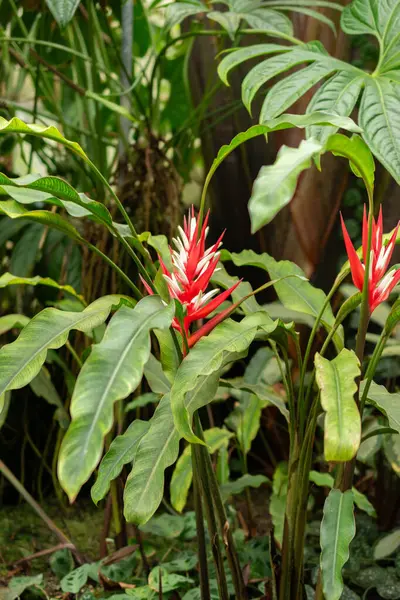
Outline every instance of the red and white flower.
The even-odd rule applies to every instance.
[[[161,268],[171,297],[179,301],[184,310],[184,332],[191,347],[200,337],[210,332],[212,328],[231,312],[230,307],[212,319],[190,337],[189,331],[192,323],[205,318],[220,306],[223,301],[227,299],[238,285],[240,281],[228,289],[220,293],[218,289],[207,290],[211,278],[217,267],[220,256],[219,249],[222,244],[223,232],[215,244],[206,249],[205,245],[208,232],[208,222],[209,214],[207,214],[200,232],[199,231],[199,222],[194,213],[193,206],[187,217],[184,217],[184,227],[178,227],[179,236],[173,239],[174,249],[170,247],[173,270],[169,271],[159,255]],[[174,328],[182,332],[179,320],[175,317],[172,324]],[[143,283],[149,295],[154,293],[142,278]]]
[[[400,280],[400,269],[396,267],[392,267],[388,272],[386,272],[393,253],[398,231],[400,224],[400,220],[394,230],[387,245],[383,245],[383,230],[382,209],[381,207],[379,214],[378,220],[373,219],[372,230],[372,238],[368,279],[368,292],[370,313],[372,313],[379,304],[387,299],[392,290]],[[363,290],[367,249],[368,245],[368,223],[365,206],[364,208],[362,241],[363,261],[362,263],[351,241],[344,223],[342,216],[341,217],[342,228],[344,240],[350,264],[351,272],[354,285],[361,291]]]

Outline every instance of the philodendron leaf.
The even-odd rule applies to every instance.
[[[98,473],[96,481],[91,490],[91,496],[94,503],[96,504],[105,497],[109,490],[111,481],[118,477],[121,472],[124,465],[133,461],[137,450],[138,445],[149,428],[150,424],[146,421],[136,420],[130,424],[125,433],[116,437],[111,444],[109,449],[103,458],[99,466]]]
[[[175,380],[171,389],[171,403],[175,424],[180,434],[192,443],[203,443],[193,432],[191,422],[194,411],[212,401],[217,389],[220,369],[231,362],[247,355],[248,349],[256,334],[258,327],[262,327],[265,333],[272,332],[277,328],[277,322],[272,321],[266,313],[259,312],[246,317],[239,323],[229,319],[217,326],[208,336],[201,339],[183,361],[177,372]],[[208,381],[213,383],[212,387],[213,393],[209,395],[199,393],[199,387],[206,385]]]
[[[158,296],[146,296],[133,309],[126,306],[121,307],[112,318],[100,343],[93,346],[92,351],[79,374],[71,402],[70,410],[72,421],[61,447],[58,466],[59,481],[72,502],[75,498],[81,487],[89,478],[99,461],[102,453],[104,436],[110,431],[113,423],[113,406],[116,401],[124,399],[136,389],[143,375],[144,367],[150,357],[150,332],[154,327],[166,328],[170,326],[174,312],[173,303],[166,307]]]
[[[389,393],[385,387],[372,382],[368,391],[367,398],[367,402],[376,408],[388,419],[389,425],[392,429],[400,433],[400,393]],[[366,382],[362,381],[360,388],[360,392],[363,394]]]
[[[171,500],[171,504],[175,510],[181,513],[186,504],[187,497],[192,481],[191,446],[188,444],[177,462],[174,470],[172,476],[170,488]],[[217,427],[204,431],[204,437],[210,454],[212,454],[222,447],[228,445],[229,440],[234,435],[226,429],[216,428]]]
[[[360,414],[354,398],[357,387],[355,380],[360,374],[359,360],[353,351],[343,349],[337,357],[331,361],[324,358],[319,354],[315,354],[316,380],[321,393],[321,405],[326,413],[325,420],[324,447],[325,459],[329,461],[343,462],[353,459],[359,447],[361,439],[361,423]]]
[[[65,27],[72,19],[77,8],[80,3],[80,0],[46,0],[47,5],[57,22],[61,27]]]
[[[283,305],[288,309],[307,314],[315,318],[319,315],[326,301],[326,295],[322,290],[315,288],[308,282],[302,269],[290,261],[277,261],[266,253],[258,254],[251,250],[245,250],[240,253],[230,253],[224,250],[221,255],[222,260],[232,260],[236,266],[252,266],[266,270],[272,280],[282,279],[274,284],[275,291]],[[329,332],[334,325],[335,319],[331,307],[327,304],[321,319],[321,323]],[[340,326],[333,339],[337,350],[342,351],[344,344],[344,337],[343,328]],[[287,277],[293,275],[298,277]]]
[[[124,296],[110,295],[96,300],[81,312],[69,312],[47,307],[37,315],[25,326],[17,340],[10,344],[2,347],[0,351],[0,395],[5,391],[24,387],[36,376],[46,359],[47,351],[51,349],[58,349],[67,341],[69,332],[74,329],[84,332],[89,332],[103,323],[109,315],[113,305],[117,306]]]
[[[321,567],[324,597],[328,600],[339,600],[343,590],[343,586],[342,569],[349,557],[349,545],[355,535],[355,523],[353,505],[353,492],[349,490],[343,493],[337,489],[332,489],[325,502],[324,509],[324,513],[321,525],[320,544],[321,542]]]
[[[319,142],[309,139],[301,142],[298,148],[293,148],[282,146],[274,164],[262,167],[254,183],[252,193],[248,205],[251,223],[251,230],[253,234],[265,225],[272,221],[278,212],[292,200],[300,174],[311,166],[312,158],[322,151],[323,147]]]
[[[141,525],[147,522],[154,514],[162,500],[164,488],[164,470],[176,461],[179,450],[179,441],[180,437],[175,427],[170,402],[169,393],[163,397],[150,421],[149,429],[140,442],[136,453],[134,465],[126,483],[124,494],[124,514],[127,521]]]

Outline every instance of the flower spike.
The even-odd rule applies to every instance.
[[[170,251],[173,268],[170,272],[159,255],[160,266],[169,291],[170,297],[178,300],[184,308],[183,333],[179,320],[174,318],[172,324],[174,328],[189,337],[189,347],[193,346],[203,335],[207,335],[215,326],[230,314],[229,311],[224,311],[212,319],[191,336],[189,332],[191,324],[197,320],[204,319],[219,307],[239,285],[240,281],[228,289],[220,293],[218,289],[207,291],[210,280],[217,267],[220,255],[219,251],[225,231],[220,236],[215,244],[206,249],[205,245],[208,229],[209,211],[206,215],[200,231],[199,230],[199,222],[195,215],[193,206],[183,221],[183,228],[178,226],[178,237],[173,239],[174,248],[170,247]],[[150,287],[142,280],[146,290],[150,294],[154,293]]]
[[[381,207],[377,221],[373,218],[370,260],[368,278],[368,287],[369,309],[371,314],[379,304],[387,299],[390,293],[400,280],[400,269],[395,267],[386,272],[393,253],[400,224],[399,222],[393,232],[387,245],[383,245],[383,226],[382,209]],[[350,265],[353,283],[361,292],[364,284],[366,258],[368,245],[368,221],[365,207],[364,206],[363,223],[362,242],[363,264],[361,261],[351,241],[344,223],[342,216],[340,214],[344,241]]]

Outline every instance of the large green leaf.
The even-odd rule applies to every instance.
[[[311,88],[315,85],[322,79],[332,74],[335,69],[332,65],[316,62],[301,70],[292,74],[275,84],[268,92],[262,106],[259,119],[261,123],[265,122],[276,117],[291,106]]]
[[[350,165],[357,176],[362,177],[366,187],[371,197],[373,196],[375,171],[375,163],[370,150],[361,137],[355,134],[350,138],[341,134],[334,134],[328,138],[325,147],[325,151],[329,151],[338,156],[342,156],[346,158],[350,161]]]
[[[222,367],[231,362],[247,355],[247,351],[257,332],[258,327],[262,327],[266,333],[271,333],[277,328],[277,322],[273,322],[266,313],[259,312],[246,317],[239,323],[229,319],[217,326],[208,336],[201,339],[183,361],[177,372],[171,391],[171,404],[176,426],[181,435],[193,443],[203,443],[193,432],[191,422],[194,411],[212,401],[214,395],[217,389],[219,372]],[[211,389],[214,393],[209,395],[197,393],[199,386],[207,385],[207,381],[213,383]]]
[[[72,422],[62,443],[58,465],[58,475],[61,484],[72,502],[100,460],[105,435],[110,431],[113,423],[113,405],[117,401],[125,398],[136,389],[143,375],[144,367],[150,357],[150,332],[154,327],[165,328],[170,326],[174,312],[174,305],[165,306],[158,296],[146,296],[133,309],[126,306],[121,307],[112,318],[100,343],[94,346],[78,377],[70,407]]]
[[[166,13],[166,18],[165,27],[170,30],[173,27],[178,24],[186,18],[197,14],[207,12],[207,7],[200,2],[195,0],[190,1],[182,2],[174,2],[168,5]]]
[[[191,445],[188,445],[183,452],[177,462],[172,475],[170,487],[171,500],[171,504],[175,510],[181,513],[186,504],[188,494],[192,481]],[[233,434],[227,430],[215,427],[205,431],[204,436],[210,454],[212,454],[222,447],[227,446],[229,441]]]
[[[367,403],[371,404],[377,408],[388,420],[390,427],[400,433],[400,393],[389,393],[385,387],[372,382],[369,388],[367,396]],[[360,390],[363,393],[366,381],[361,383]]]
[[[0,288],[7,287],[13,285],[30,285],[34,286],[38,285],[42,285],[55,288],[69,293],[79,299],[83,305],[83,300],[81,296],[76,292],[72,286],[68,285],[61,285],[52,279],[47,277],[45,278],[39,276],[31,277],[19,277],[7,272],[0,276]]]
[[[72,19],[77,8],[80,3],[80,0],[46,0],[47,5],[52,13],[58,24],[62,27],[66,26]]]
[[[205,182],[202,195],[205,197],[212,176],[223,161],[227,156],[243,143],[255,137],[262,135],[266,135],[271,132],[287,129],[293,127],[304,128],[313,125],[332,125],[354,132],[360,132],[361,130],[350,118],[328,113],[320,112],[316,112],[307,115],[285,114],[262,125],[257,125],[250,127],[247,131],[237,134],[228,145],[223,145],[218,152],[217,156],[214,160],[208,173]]]
[[[89,215],[93,215],[102,222],[109,226],[112,226],[112,218],[106,206],[96,201],[90,199],[85,194],[79,193],[68,183],[59,177],[47,176],[43,176],[32,174],[26,176],[15,178],[10,178],[2,173],[0,173],[0,194],[6,194],[12,197],[16,201],[23,204],[28,204],[36,202],[44,202],[49,200],[60,199],[60,204],[73,216],[79,217]]]
[[[125,433],[116,437],[111,444],[109,449],[103,458],[99,466],[97,478],[95,483],[91,489],[91,496],[93,501],[96,504],[105,497],[109,490],[111,481],[118,477],[121,472],[124,465],[129,463],[134,460],[138,445],[149,428],[150,424],[146,421],[136,420],[130,424]]]
[[[361,423],[360,414],[354,398],[357,387],[355,380],[360,374],[360,367],[358,359],[353,351],[343,349],[337,357],[330,361],[319,354],[315,354],[316,380],[321,393],[321,404],[326,414],[325,418],[324,451],[326,460],[341,462],[351,460],[358,450],[361,439]]]
[[[56,127],[37,124],[26,124],[20,119],[16,117],[8,121],[2,117],[0,117],[0,133],[10,133],[27,134],[51,140],[61,144],[68,148],[85,160],[85,162],[90,163],[89,159],[79,144],[66,139],[61,134]]]
[[[28,384],[37,374],[46,359],[47,351],[51,349],[56,349],[64,345],[68,338],[69,332],[74,329],[84,332],[89,332],[103,323],[109,315],[113,305],[117,306],[124,296],[110,295],[96,300],[81,312],[69,312],[51,308],[46,308],[32,319],[25,327],[16,341],[8,345],[3,346],[0,351],[0,395],[7,390],[18,389]]]
[[[218,75],[225,84],[228,85],[228,76],[230,71],[236,66],[246,61],[259,56],[266,55],[278,52],[286,52],[290,51],[290,48],[281,46],[277,44],[257,44],[238,49],[233,52],[228,52],[220,62],[218,66]]]
[[[400,85],[383,78],[369,78],[365,84],[365,90],[361,102],[359,118],[360,124],[363,129],[363,137],[372,151],[392,175],[399,184],[400,182]]]
[[[81,241],[82,238],[75,227],[65,219],[56,213],[44,210],[37,210],[29,211],[13,200],[8,201],[0,201],[0,214],[4,214],[13,219],[24,219],[56,229],[60,231],[69,237],[77,241]]]
[[[255,488],[259,488],[262,484],[266,483],[270,483],[270,480],[266,477],[262,475],[257,475],[245,474],[238,479],[234,481],[230,481],[226,483],[221,486],[221,492],[222,498],[225,502],[230,496],[241,494],[246,488],[250,487]]]
[[[376,517],[376,512],[373,506],[365,495],[360,492],[354,487],[352,489],[354,502],[357,507],[367,513],[369,516]],[[325,486],[331,489],[334,487],[334,480],[333,476],[328,473],[320,473],[316,471],[310,471],[309,477],[310,481],[321,487]]]
[[[24,315],[20,314],[8,314],[0,317],[0,335],[5,333],[12,329],[16,328],[21,329],[30,322],[30,318]]]
[[[322,290],[315,288],[306,280],[304,272],[296,265],[289,261],[276,261],[266,253],[258,254],[250,250],[245,250],[240,253],[230,253],[224,250],[221,256],[223,260],[232,260],[236,266],[252,266],[266,270],[272,280],[276,280],[286,277],[273,285],[280,300],[285,307],[292,310],[310,315],[315,318],[318,316],[326,300],[326,296]],[[324,310],[321,322],[328,332],[331,330],[335,322],[335,318],[329,304]],[[334,337],[334,342],[338,352],[344,347],[344,337],[343,328],[340,327]],[[287,277],[293,275],[298,277]]]
[[[272,220],[280,210],[290,202],[295,192],[300,174],[311,166],[313,157],[322,152],[323,147],[319,142],[309,139],[301,142],[298,148],[292,148],[284,145],[280,149],[274,164],[261,167],[253,186],[252,193],[248,205],[251,223],[251,230],[253,234]]]
[[[336,113],[342,116],[350,116],[353,110],[361,91],[364,81],[363,77],[347,71],[343,71],[336,74],[322,85],[315,93],[307,108],[307,113],[312,113],[315,111],[322,111]],[[337,131],[338,127],[330,126],[313,125],[307,128],[307,137],[310,137],[323,144],[329,136]]]
[[[164,373],[161,363],[151,354],[144,368],[144,374],[152,392],[163,395],[169,392],[171,386],[169,381]]]
[[[126,484],[124,494],[124,513],[126,520],[140,525],[146,523],[157,509],[163,497],[165,469],[176,461],[179,450],[179,435],[175,427],[170,402],[169,393],[161,400],[150,422],[150,428],[140,442],[136,453],[134,465]]]
[[[321,567],[324,597],[328,600],[339,600],[343,590],[343,585],[342,570],[349,557],[349,545],[355,535],[355,523],[353,505],[353,492],[349,490],[343,493],[337,489],[332,489],[325,502],[323,518],[321,524],[321,533],[320,537],[321,549]]]

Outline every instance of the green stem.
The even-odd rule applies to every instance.
[[[219,539],[214,507],[212,500],[212,496],[206,471],[206,467],[198,445],[194,443],[193,448],[196,465],[195,469],[199,475],[202,488],[202,493],[204,500],[204,504],[212,552],[216,573],[219,594],[221,600],[229,600],[229,596]]]
[[[118,274],[127,284],[133,291],[136,298],[140,300],[143,296],[139,289],[137,287],[132,281],[117,264],[113,262],[110,258],[95,246],[89,242],[88,242],[82,238],[79,241],[84,244],[94,252],[100,256],[109,266],[115,270]]]
[[[210,455],[207,449],[206,445],[200,445],[199,452],[205,466],[205,474],[207,478],[209,487],[215,507],[216,515],[220,530],[220,533],[225,545],[228,562],[232,575],[233,584],[235,589],[236,598],[243,600],[247,598],[246,590],[232,534],[220,493],[218,482],[213,469]],[[204,442],[204,437],[200,420],[198,413],[196,411],[194,418],[195,434]]]
[[[193,491],[195,515],[196,519],[197,542],[199,562],[199,573],[201,596],[201,600],[211,600],[209,584],[209,580],[205,534],[201,494],[201,484],[199,480],[199,476],[195,454],[195,449],[192,444],[191,450],[192,458],[193,484]]]

